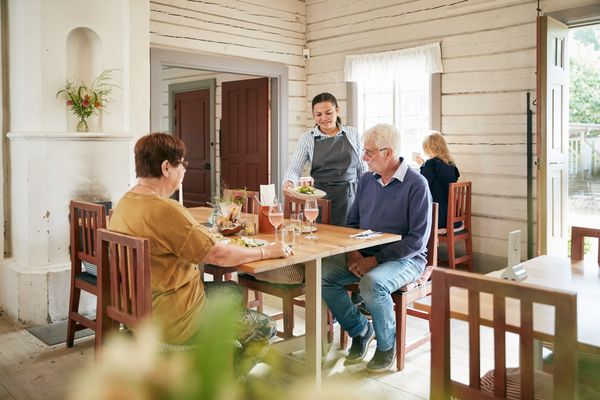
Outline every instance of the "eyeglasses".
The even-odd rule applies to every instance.
[[[187,169],[188,167],[189,162],[187,160],[183,160],[183,159],[178,161],[177,160],[176,165],[182,164],[180,165],[183,165],[184,169]]]
[[[361,151],[363,151],[363,154],[369,157],[372,157],[375,152],[379,152],[390,149],[388,148],[381,148],[374,150],[369,150],[365,148]]]

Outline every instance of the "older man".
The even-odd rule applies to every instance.
[[[387,124],[378,124],[363,134],[364,145],[363,158],[368,164],[370,172],[363,175],[359,182],[356,197],[348,215],[347,226],[402,235],[402,240],[326,259],[323,264],[322,289],[323,297],[333,314],[352,338],[352,345],[346,358],[345,365],[360,363],[366,355],[369,344],[376,334],[378,348],[366,368],[371,372],[382,372],[388,370],[395,362],[395,321],[391,294],[406,284],[417,280],[422,274],[426,265],[426,247],[431,225],[431,197],[426,179],[408,167],[407,162],[399,156],[400,136],[396,128]],[[344,285],[359,282],[360,293],[372,317],[372,323],[360,313],[347,294]]]

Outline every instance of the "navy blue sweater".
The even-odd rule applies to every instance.
[[[350,227],[403,235],[402,240],[361,250],[362,256],[374,256],[379,264],[386,261],[404,259],[412,259],[424,268],[426,264],[426,257],[427,243],[431,227],[431,195],[425,178],[415,171],[408,168],[403,180],[393,179],[387,186],[382,186],[377,180],[380,176],[372,172],[364,173],[359,182],[355,200],[349,212],[347,224]]]

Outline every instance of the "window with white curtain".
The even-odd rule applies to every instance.
[[[439,103],[439,99],[431,98],[440,94],[432,82],[432,75],[441,72],[441,55],[439,43],[391,52],[366,54],[357,56],[346,56],[346,81],[356,82],[355,103],[349,106],[354,108],[356,118],[354,122],[361,133],[377,123],[389,123],[397,127],[401,134],[402,155],[410,158],[413,152],[422,152],[422,141],[431,129],[440,128],[433,125],[432,104]]]

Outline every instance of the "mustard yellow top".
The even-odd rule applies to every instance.
[[[158,196],[128,192],[121,198],[110,220],[110,229],[117,232],[139,237],[148,238],[150,243],[153,320],[158,323],[162,330],[162,339],[168,343],[179,344],[186,342],[196,332],[198,317],[205,303],[205,293],[200,274],[195,265],[202,261],[215,243],[207,229],[194,220],[188,211],[175,200],[162,198]]]

